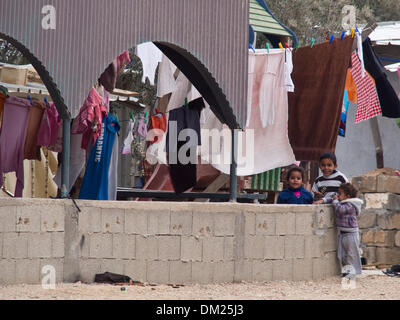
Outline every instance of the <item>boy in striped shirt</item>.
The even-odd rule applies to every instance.
[[[322,172],[322,175],[318,177],[315,181],[311,190],[314,197],[314,204],[320,204],[327,203],[327,199],[333,197],[338,194],[338,190],[341,184],[349,182],[347,178],[344,174],[337,170],[337,160],[335,155],[330,152],[326,152],[321,155],[319,162],[319,167]]]

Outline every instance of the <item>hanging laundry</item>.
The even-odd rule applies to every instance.
[[[101,75],[99,79],[98,80],[101,85],[109,92],[113,92],[116,86],[116,82],[118,73],[117,64],[117,60],[114,60],[106,69]]]
[[[351,66],[351,54],[354,40],[350,35],[342,39],[334,39],[331,44],[327,42],[315,45],[311,48],[310,46],[299,48],[293,55],[294,69],[292,75],[296,89],[294,93],[289,93],[289,138],[297,160],[303,160],[318,161],[321,153],[329,151],[334,152],[338,136],[347,69]]]
[[[339,136],[345,137],[346,136],[346,132],[347,118],[350,102],[348,96],[348,92],[349,91],[345,90],[343,102],[343,106],[342,110],[340,123],[339,130]]]
[[[400,101],[395,91],[389,81],[385,72],[385,69],[376,54],[372,46],[372,43],[368,37],[363,43],[363,48],[364,60],[366,69],[370,74],[375,81],[377,92],[379,99],[383,117],[394,118],[400,118]]]
[[[142,82],[145,83],[146,76],[149,80],[151,85],[154,85],[156,69],[158,65],[158,63],[162,61],[162,52],[151,42],[139,44],[136,48],[136,55],[141,59],[143,67],[143,73]]]
[[[137,123],[136,132],[140,137],[145,138],[147,137],[147,123],[145,117],[142,115],[141,115]]]
[[[119,73],[123,71],[127,65],[131,62],[130,55],[128,49],[121,54],[121,55],[117,57],[117,73]]]
[[[272,169],[289,165],[296,161],[288,136],[288,99],[287,88],[285,85],[285,71],[284,66],[285,52],[279,49],[276,50],[270,49],[270,53],[271,65],[275,65],[276,61],[280,61],[281,67],[277,69],[277,73],[276,77],[269,77],[270,83],[264,82],[265,86],[272,86],[276,85],[275,90],[273,103],[275,107],[274,113],[274,123],[264,128],[261,121],[260,114],[260,108],[258,103],[259,97],[259,90],[263,90],[249,74],[249,94],[248,98],[251,102],[251,107],[250,118],[248,118],[248,125],[243,132],[238,132],[238,159],[237,176],[249,176],[263,173]],[[206,124],[202,125],[202,129],[217,130],[223,138],[221,142],[215,146],[212,137],[203,140],[201,155],[202,160],[209,163],[222,172],[230,175],[231,148],[231,133],[229,129],[218,120],[214,114],[212,114]],[[252,73],[255,69],[250,67],[248,72]],[[225,157],[225,150],[229,152]],[[253,59],[250,59],[249,64],[251,64]],[[267,51],[263,54],[267,55]]]
[[[293,71],[293,62],[292,51],[288,49],[285,49],[286,54],[285,63],[285,84],[288,92],[294,92],[295,90],[295,88],[291,75]]]
[[[361,66],[361,71],[362,79],[365,75],[365,67],[363,53],[362,38],[361,34],[357,33],[356,32],[357,44],[357,53]]]
[[[161,113],[151,116],[151,129],[160,130],[164,132],[166,132],[167,128],[167,121],[165,113]],[[155,143],[159,142],[159,138],[160,137],[156,136],[152,139],[150,138],[147,140],[151,143]]]
[[[104,120],[101,130],[101,133],[94,146],[91,152],[88,164],[85,173],[80,192],[79,199],[96,200],[108,200],[109,194],[109,171],[112,152],[117,133],[120,129],[120,123],[114,118],[111,112]]]
[[[81,147],[86,150],[88,146],[91,136],[94,144],[101,132],[103,117],[107,117],[108,112],[105,103],[103,99],[97,92],[93,87],[88,96],[80,110],[78,116],[74,119],[71,132],[73,134],[83,134],[82,143]]]
[[[37,102],[35,101],[29,110],[28,122],[27,123],[26,136],[24,150],[24,159],[41,161],[40,146],[37,146],[38,134],[43,116],[46,107],[44,102]]]
[[[350,69],[348,69],[346,79],[345,89],[347,92],[349,101],[355,104],[357,104],[357,91],[355,83],[351,74]]]
[[[86,159],[86,152],[81,148],[82,134],[72,134],[70,137],[70,154],[69,177],[69,185],[67,186],[68,192],[70,192],[76,181],[83,169],[85,165]],[[57,172],[53,180],[58,186],[61,190],[62,184],[62,163],[58,168]]]
[[[165,55],[162,55],[162,59],[160,64],[159,67],[158,75],[157,92],[157,97],[162,97],[168,94],[173,92],[177,89],[174,74],[177,68]]]
[[[6,95],[2,92],[0,92],[0,119],[1,119],[3,112],[4,104],[6,97]]]
[[[352,64],[351,73],[356,85],[357,91],[357,110],[356,114],[355,123],[359,123],[360,122],[377,116],[382,114],[381,106],[380,105],[374,82],[372,80],[367,74],[362,78],[362,67],[359,59],[357,54],[354,51],[352,54]]]
[[[118,153],[119,145],[118,136],[115,137],[111,155],[109,170],[108,185],[108,200],[112,201],[116,201],[117,199],[118,177]]]
[[[3,122],[0,137],[0,173],[17,172],[16,173],[17,181],[14,196],[17,197],[22,197],[22,194],[24,186],[24,169],[23,165],[24,155],[24,151],[27,128],[27,124],[31,105],[28,100],[14,97],[10,97],[5,100],[3,112]],[[3,185],[3,176],[0,174],[0,185]]]
[[[124,144],[122,150],[122,154],[124,155],[131,154],[131,146],[133,139],[134,122],[130,119],[129,121],[128,128],[128,134],[124,141]]]
[[[58,131],[62,121],[59,116],[57,109],[54,103],[49,103],[49,107],[45,109],[38,134],[38,138],[37,143],[38,146],[43,146],[47,147],[53,145],[55,145],[57,141]]]
[[[181,72],[179,72],[175,85],[176,85],[176,89],[172,94],[170,100],[168,104],[167,111],[171,111],[179,108],[184,104],[185,98],[188,98],[188,101],[190,101],[188,97],[188,93],[191,91],[192,85],[185,75]]]
[[[167,136],[166,139],[166,149],[168,154],[170,175],[174,189],[177,194],[181,193],[195,186],[197,182],[197,164],[192,162],[197,161],[197,146],[201,145],[200,124],[200,111],[188,108],[185,105],[180,108],[176,109],[170,111],[169,115]],[[195,131],[197,135],[196,139],[187,137],[186,141],[179,141],[179,134],[186,129],[190,129]],[[188,150],[185,155],[188,159],[182,160],[182,155],[179,154],[182,147]],[[196,154],[189,154],[195,149]],[[190,163],[183,163],[187,160]],[[171,136],[172,134],[177,136]]]

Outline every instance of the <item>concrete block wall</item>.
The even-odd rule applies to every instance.
[[[362,213],[359,219],[360,237],[362,256],[367,259],[367,264],[400,264],[400,176],[388,175],[382,173],[374,175],[366,175],[353,178],[353,182],[359,189],[364,202]]]
[[[331,206],[302,206],[214,203],[116,202],[76,201],[78,208],[69,200],[12,200],[7,210],[0,210],[0,242],[1,252],[0,283],[40,283],[39,270],[43,264],[49,261],[55,264],[59,281],[69,282],[80,281],[91,283],[97,273],[111,272],[128,275],[134,280],[150,283],[164,284],[217,283],[244,281],[252,282],[278,280],[308,280],[324,278],[340,274],[340,269],[336,254],[336,237],[333,212]],[[0,208],[6,207],[0,203]],[[24,224],[29,220],[29,226]]]

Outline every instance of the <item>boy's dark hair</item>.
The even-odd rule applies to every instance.
[[[289,168],[287,173],[286,176],[286,180],[289,181],[290,176],[292,172],[296,171],[300,172],[302,176],[302,180],[304,180],[304,176],[305,172],[303,168],[298,166],[294,166]]]
[[[358,194],[358,191],[352,184],[348,183],[344,183],[340,185],[339,189],[341,189],[346,196],[352,198],[356,198]]]
[[[322,154],[321,155],[319,161],[320,162],[324,159],[329,159],[333,161],[334,165],[338,164],[337,163],[337,159],[334,153],[330,152],[326,152]]]

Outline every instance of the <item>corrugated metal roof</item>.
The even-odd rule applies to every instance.
[[[292,35],[286,30],[263,8],[260,5],[256,0],[250,0],[249,18],[249,22],[255,32],[260,32],[275,35],[288,36]]]
[[[111,61],[125,50],[143,42],[154,41],[165,44],[173,44],[186,50],[199,61],[198,68],[210,72],[202,72],[203,80],[213,84],[214,78],[222,91],[215,90],[211,93],[219,97],[215,99],[220,105],[210,107],[223,109],[222,116],[231,115],[223,120],[233,126],[233,121],[242,124],[246,122],[247,90],[247,64],[249,0],[167,0],[84,0],[0,0],[0,37],[13,41],[19,50],[23,50],[42,78],[51,79],[54,85],[46,85],[57,106],[66,105],[72,119],[76,116],[90,89]],[[56,10],[56,30],[44,30],[41,24],[44,16],[41,12],[44,5],[53,5]],[[58,90],[63,99],[55,100]],[[204,96],[206,86],[199,92]],[[34,61],[34,56],[40,61]]]

